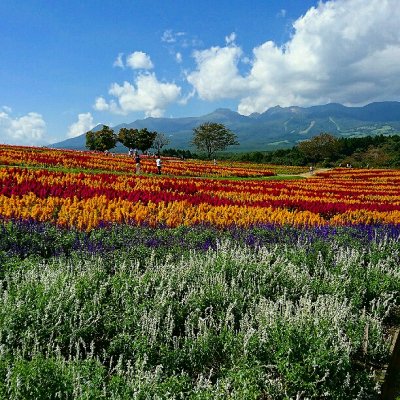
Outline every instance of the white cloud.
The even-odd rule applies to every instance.
[[[32,145],[43,144],[46,140],[45,136],[46,132],[46,124],[42,117],[42,115],[35,112],[31,112],[21,117],[14,118],[10,115],[11,107],[3,106],[4,111],[0,111],[0,129],[1,137],[4,143],[23,145]]]
[[[181,98],[178,102],[178,103],[182,105],[186,105],[190,99],[194,97],[196,93],[197,92],[193,89],[192,91],[185,96]]]
[[[93,118],[90,112],[86,113],[82,113],[78,115],[78,121],[70,125],[69,128],[67,135],[70,138],[78,136],[92,129],[95,125],[93,122]]]
[[[99,97],[95,99],[95,103],[93,106],[94,109],[98,111],[108,111],[110,107],[109,105],[103,97]]]
[[[119,53],[116,59],[113,64],[114,67],[117,67],[124,68],[124,64],[122,59],[123,55],[123,53]]]
[[[213,100],[236,97],[242,94],[247,86],[246,80],[240,76],[237,66],[242,55],[242,50],[236,46],[228,46],[223,48],[217,47],[213,47],[209,49],[201,51],[195,51],[194,55],[197,65],[197,70],[192,72],[187,75],[188,82],[193,85],[201,99],[208,100]]]
[[[185,32],[173,32],[173,30],[169,30],[171,29],[164,31],[162,37],[161,36],[161,41],[167,43],[174,43],[176,42],[178,38],[186,35]]]
[[[149,56],[145,53],[140,51],[137,51],[127,56],[126,64],[133,69],[151,69],[154,67],[152,62]]]
[[[203,46],[203,42],[199,38],[195,36],[190,36],[185,32],[175,32],[172,30],[165,30],[160,40],[167,45],[165,46],[175,50],[175,48],[183,48],[183,49],[200,47]]]
[[[374,101],[399,99],[400,89],[400,33],[398,27],[400,19],[400,8],[396,0],[333,0],[325,2],[319,2],[317,7],[310,8],[306,14],[293,23],[293,35],[286,44],[280,47],[273,42],[267,41],[254,49],[250,62],[251,70],[245,75],[240,74],[238,65],[245,60],[239,47],[232,45],[231,36],[227,37],[227,46],[222,48],[215,47],[193,54],[198,68],[187,75],[187,80],[192,84],[200,98],[207,100],[214,100],[220,98],[235,98],[239,100],[238,111],[244,114],[263,111],[269,107],[279,104],[283,106],[294,105],[308,105],[332,102],[339,102],[350,105],[359,105]]]
[[[154,73],[150,74],[141,74],[136,77],[134,85],[125,81],[122,86],[117,83],[113,83],[109,91],[110,95],[114,96],[117,100],[112,100],[108,103],[101,97],[96,99],[95,108],[98,110],[108,110],[113,113],[126,115],[131,112],[144,111],[146,116],[159,117],[163,115],[167,106],[172,103],[177,101],[180,96],[181,88],[173,83],[165,83],[158,81]]]
[[[162,42],[171,43],[177,42],[176,41],[176,39],[172,31],[173,30],[167,30],[165,31],[164,31],[162,36],[161,39]]]

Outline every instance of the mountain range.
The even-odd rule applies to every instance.
[[[223,124],[237,135],[240,145],[230,147],[229,151],[252,151],[256,150],[265,151],[291,147],[303,140],[308,139],[322,132],[328,132],[338,137],[360,137],[370,135],[387,135],[400,134],[400,102],[391,101],[371,103],[362,107],[348,107],[337,103],[308,107],[282,107],[278,106],[270,108],[262,113],[255,113],[245,116],[229,109],[220,108],[209,114],[197,117],[171,118],[155,118],[151,117],[111,127],[117,134],[120,128],[144,128],[166,134],[170,141],[168,148],[183,149],[194,149],[189,145],[193,135],[193,129],[205,122],[217,122]],[[85,134],[53,144],[49,147],[59,148],[76,149],[85,150]],[[126,148],[119,144],[115,150],[125,152]],[[103,125],[97,125],[92,131],[100,130]]]

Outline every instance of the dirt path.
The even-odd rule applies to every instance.
[[[321,168],[317,169],[313,169],[315,170],[312,172],[308,172],[300,174],[298,175],[300,176],[308,178],[310,177],[314,177],[317,173],[322,172],[323,172],[333,169],[331,168]]]
[[[292,175],[286,174],[278,174],[278,176],[287,176],[289,177],[298,176],[302,177],[307,178],[315,177],[317,173],[331,170],[333,168],[318,168],[320,169],[316,169],[311,173],[312,172],[307,172],[299,174]]]

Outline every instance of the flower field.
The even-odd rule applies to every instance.
[[[87,152],[31,147],[0,145],[0,164],[14,166],[57,167],[63,167],[68,169],[95,170],[106,172],[135,173],[136,165],[134,158],[119,154],[107,155],[97,152]],[[282,170],[282,168],[274,166],[262,166],[255,164],[235,162],[235,163],[222,162],[217,165],[210,161],[200,161],[192,160],[182,161],[176,158],[168,157],[163,157],[163,173],[167,175],[180,176],[236,177],[248,178],[251,177],[264,177],[274,175],[272,168]],[[156,173],[156,169],[155,158],[141,155],[141,169],[143,173]],[[283,170],[287,173],[297,173],[306,169],[297,167],[288,167]]]
[[[234,225],[245,227],[261,223],[281,225],[290,224],[299,226],[343,225],[354,224],[400,224],[400,170],[368,170],[338,169],[319,174],[310,179],[283,181],[272,181],[256,179],[236,180],[158,176],[151,174],[137,176],[130,173],[123,173],[125,158],[132,162],[128,157],[123,157],[120,173],[93,173],[88,170],[90,163],[79,172],[72,172],[46,169],[51,159],[46,160],[45,167],[31,169],[16,167],[0,167],[0,216],[5,218],[24,219],[32,218],[39,221],[50,221],[62,226],[88,230],[105,223],[147,224],[151,226],[165,225],[171,227],[207,224],[223,227]],[[107,168],[111,170],[111,165],[118,165],[119,158],[100,156],[112,161]]]
[[[379,399],[383,366],[389,362],[392,329],[400,324],[400,170],[333,169],[302,180],[267,180],[277,169],[249,164],[206,163],[197,161],[164,160],[163,176],[158,176],[152,159],[142,161],[142,175],[134,175],[134,160],[126,156],[106,156],[97,153],[0,146],[0,399]]]

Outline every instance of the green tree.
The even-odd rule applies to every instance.
[[[136,129],[130,128],[132,129],[125,128],[121,128],[118,133],[117,140],[125,146],[125,147],[130,148],[137,148],[137,138],[138,130]]]
[[[133,148],[141,150],[142,152],[146,152],[150,148],[153,146],[153,143],[157,135],[157,132],[151,132],[147,130],[147,128],[140,129],[140,130],[132,128],[130,129],[125,128],[121,128],[116,139],[128,148]]]
[[[144,128],[142,129],[137,131],[136,138],[136,148],[140,150],[144,153],[145,152],[152,147],[154,141],[157,134],[157,132],[151,132],[146,129],[148,128]]]
[[[91,150],[103,151],[112,149],[116,146],[117,138],[112,129],[105,125],[104,124],[102,129],[96,132],[90,131],[86,133],[86,147]]]
[[[337,158],[340,152],[341,142],[337,138],[332,135],[328,133],[322,133],[308,140],[299,143],[297,147],[300,153],[304,155],[308,161],[315,162],[326,160],[333,160]]]
[[[236,135],[224,126],[223,124],[210,122],[202,123],[199,127],[193,129],[194,134],[193,135],[192,143],[198,150],[206,152],[208,159],[217,151],[221,151],[225,150],[228,146],[233,145],[239,145]]]
[[[376,147],[370,146],[367,150],[363,155],[363,159],[362,160],[364,164],[368,164],[370,166],[381,166],[379,167],[385,166],[389,166],[390,164],[391,159],[389,154],[385,147],[385,146],[380,147]]]
[[[95,132],[91,131],[87,131],[89,132],[86,132],[86,148],[88,148],[90,150],[96,150],[95,136]]]
[[[170,143],[169,139],[162,133],[157,133],[153,142],[152,146],[158,154],[160,153],[162,148]]]

